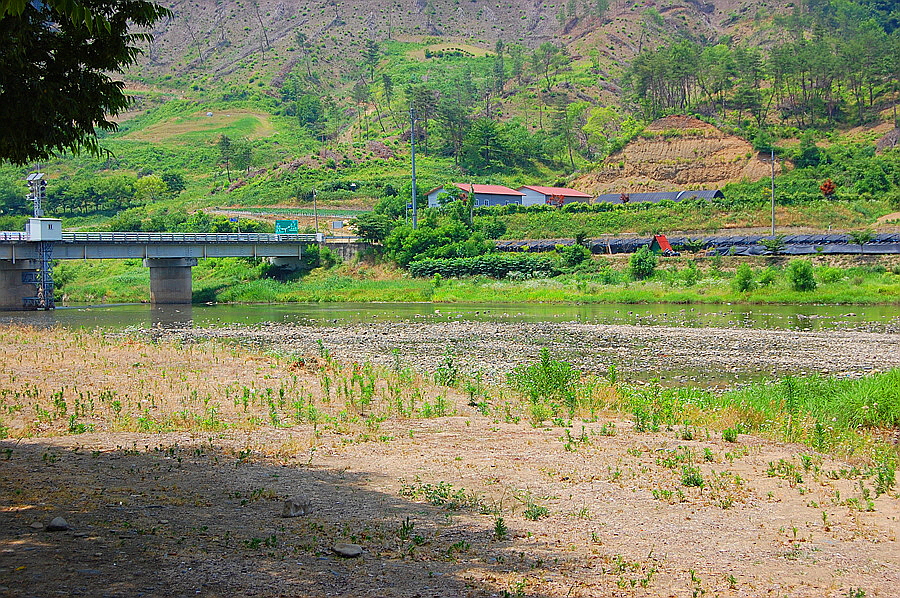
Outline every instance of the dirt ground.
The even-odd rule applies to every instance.
[[[896,493],[875,496],[864,462],[836,460],[799,446],[743,435],[727,443],[717,431],[698,429],[689,441],[681,429],[638,433],[627,416],[607,411],[591,423],[534,427],[498,409],[486,415],[468,404],[465,393],[448,393],[446,417],[382,417],[377,401],[363,408],[335,400],[317,405],[334,416],[331,424],[268,425],[274,400],[256,402],[240,410],[237,394],[254,395],[264,387],[320,392],[325,373],[337,389],[348,367],[211,342],[199,344],[8,328],[0,331],[0,413],[11,437],[0,442],[0,595],[7,596],[598,596],[862,596],[895,597],[900,586],[900,551],[897,544],[900,510]],[[186,426],[184,431],[141,432],[144,422],[158,421],[163,412],[191,421],[190,413],[204,414],[216,424]],[[304,496],[312,511],[301,517],[281,518],[283,499]],[[91,416],[69,420],[40,413],[66,405],[72,415],[91,397]],[[343,559],[332,550],[338,541],[362,546],[360,557]],[[682,467],[690,464],[703,476],[703,486],[686,485]],[[43,528],[55,516],[63,516],[72,529],[50,533]],[[435,390],[422,382],[419,401],[437,400]],[[95,432],[71,433],[78,421],[93,422]],[[52,394],[65,383],[65,396]],[[494,388],[490,401],[502,403]]]

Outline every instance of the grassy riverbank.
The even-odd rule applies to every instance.
[[[322,342],[317,355],[251,350],[211,341],[196,344],[131,335],[123,337],[94,332],[9,326],[0,328],[0,353],[12,369],[0,383],[0,438],[124,431],[166,432],[261,428],[312,424],[341,433],[358,433],[391,418],[432,418],[452,415],[463,411],[518,424],[572,426],[573,421],[593,422],[611,414],[632,420],[638,432],[670,431],[682,436],[754,433],[773,440],[805,443],[818,451],[866,460],[894,460],[898,448],[880,440],[900,423],[900,369],[853,379],[812,375],[759,383],[718,394],[699,387],[662,387],[655,383],[636,385],[620,379],[614,366],[604,375],[584,375],[543,348],[539,360],[514,367],[503,382],[489,384],[459,366],[458,356],[448,352],[430,371],[418,371],[404,364],[397,354],[394,367],[336,361]],[[35,367],[50,368],[48,375],[37,379],[26,373]]]
[[[267,595],[324,595],[330,587],[362,596],[375,583],[381,595],[410,595],[439,577],[450,595],[546,595],[608,595],[617,588],[641,588],[639,595],[758,595],[777,578],[780,590],[799,595],[825,595],[836,587],[864,588],[870,595],[889,595],[896,586],[898,511],[896,480],[897,370],[853,380],[827,377],[787,378],[725,393],[690,387],[668,389],[619,379],[614,369],[601,376],[584,375],[548,352],[513,369],[508,378],[490,385],[447,354],[429,371],[413,367],[395,351],[391,365],[335,360],[323,343],[313,354],[248,348],[233,339],[221,342],[93,331],[0,326],[0,354],[6,366],[0,389],[0,542],[9,547],[0,581],[31,595],[71,585],[66,566],[90,572],[93,587],[166,588],[152,596],[195,592],[197,578],[231,596],[257,592],[261,582],[245,571],[264,569]],[[75,531],[50,534],[36,527],[60,514]],[[338,542],[359,545],[363,555],[353,560],[334,557]],[[305,506],[301,517],[278,517],[287,498]],[[129,562],[126,581],[115,562]],[[671,551],[673,545],[698,546],[697,550]],[[115,549],[116,559],[100,558]]]
[[[628,256],[599,257],[573,271],[550,278],[497,280],[484,277],[453,279],[409,277],[404,271],[383,265],[342,265],[280,280],[266,277],[271,272],[266,263],[235,259],[203,260],[193,270],[194,302],[382,302],[577,303],[683,303],[900,304],[900,276],[893,257],[864,256],[832,265],[833,258],[812,256],[814,290],[794,290],[786,268],[790,261],[785,258],[701,258],[689,256],[663,259],[652,276],[636,281],[629,271]],[[56,268],[57,292],[68,301],[93,303],[138,302],[149,300],[149,273],[138,260],[99,262],[61,262]],[[749,264],[749,278],[741,285],[736,284],[736,267],[741,264]]]

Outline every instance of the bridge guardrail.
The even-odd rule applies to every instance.
[[[203,244],[255,243],[318,242],[318,234],[282,234],[260,233],[154,233],[110,232],[63,232],[63,242],[86,243],[170,243]]]
[[[62,243],[89,243],[104,244],[127,243],[132,244],[139,243],[144,244],[163,243],[208,244],[256,243],[258,244],[335,242],[354,242],[360,240],[358,236],[346,235],[326,235],[322,233],[284,234],[262,233],[153,233],[131,232],[62,232]],[[29,242],[30,238],[27,232],[0,231],[0,242]]]

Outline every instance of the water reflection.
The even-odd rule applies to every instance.
[[[150,307],[151,324],[152,328],[156,329],[193,328],[193,305],[161,305]]]
[[[693,305],[654,304],[648,305],[609,304],[595,305],[521,304],[440,304],[418,303],[391,304],[385,303],[353,304],[317,304],[153,306],[145,304],[110,305],[68,307],[46,312],[0,312],[0,323],[17,323],[41,326],[96,327],[115,329],[130,328],[212,327],[231,324],[255,325],[266,323],[286,323],[329,326],[368,322],[423,322],[456,321],[523,322],[572,322],[650,326],[750,328],[767,329],[820,330],[853,328],[866,330],[895,332],[900,330],[900,310],[897,306]]]

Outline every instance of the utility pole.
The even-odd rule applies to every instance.
[[[317,194],[315,189],[312,190],[314,209],[314,220],[315,232],[318,236],[319,230],[319,225],[317,207]]]
[[[413,103],[411,102],[410,108],[411,130],[411,175],[412,197],[412,228],[417,229],[417,201],[416,178],[415,155],[415,124],[416,120],[415,115],[415,108]]]
[[[770,147],[771,153],[771,227],[771,234],[774,238],[776,233],[775,228],[775,179],[774,146]]]

